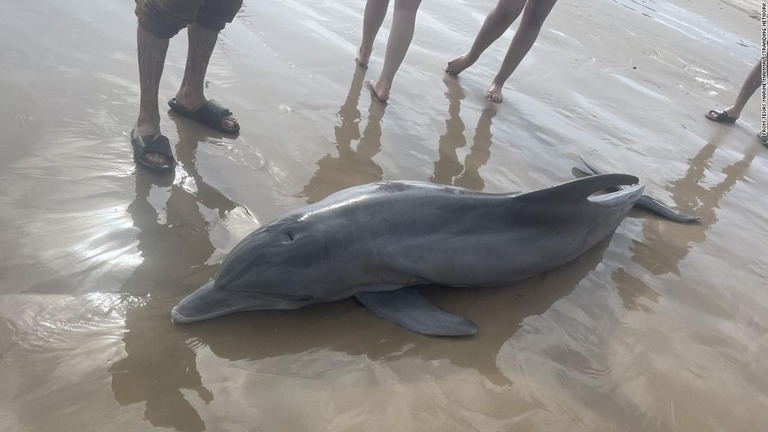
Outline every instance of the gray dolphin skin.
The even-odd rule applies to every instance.
[[[355,187],[338,192],[319,202],[286,214],[245,237],[224,260],[215,278],[179,302],[172,310],[172,321],[184,324],[242,311],[300,308],[315,303],[336,301],[353,296],[376,315],[421,334],[436,336],[465,336],[475,334],[478,328],[473,322],[440,309],[420,293],[419,286],[474,287],[504,286],[563,265],[589,250],[603,239],[609,237],[643,195],[644,188],[636,177],[623,174],[599,174],[547,188],[520,194],[497,194],[477,192],[455,187],[418,182],[386,181]]]
[[[643,208],[651,212],[655,213],[673,221],[685,223],[698,221],[700,219],[694,216],[682,214],[670,208],[654,197],[647,195],[642,195],[639,200],[635,203],[635,207]],[[604,170],[600,168],[581,157],[580,159],[589,172],[585,174],[594,175],[604,174]],[[625,188],[627,186],[621,186],[617,189]]]

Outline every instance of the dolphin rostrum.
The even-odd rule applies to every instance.
[[[225,258],[215,278],[179,302],[172,310],[172,321],[181,324],[204,320],[240,311],[276,309],[294,309],[320,302],[332,302],[353,296],[376,315],[421,334],[437,336],[460,336],[475,334],[478,328],[473,322],[440,309],[420,293],[419,286],[432,285],[463,287],[504,286],[565,264],[589,250],[612,233],[643,196],[644,187],[636,177],[623,174],[598,174],[544,189],[518,194],[476,192],[461,188],[420,182],[384,181],[342,190],[321,201],[286,214],[245,237]]]

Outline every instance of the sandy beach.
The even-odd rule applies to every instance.
[[[392,13],[379,34],[368,70],[357,69],[354,60],[362,25],[363,1],[248,1],[220,38],[207,74],[207,96],[225,103],[242,123],[239,137],[229,138],[165,111],[181,82],[186,58],[186,31],[172,39],[161,87],[162,130],[169,138],[179,163],[172,178],[157,176],[135,167],[128,133],[137,116],[139,94],[134,3],[128,0],[0,1],[0,127],[0,422],[1,431],[514,431],[759,431],[768,423],[768,197],[768,151],[755,136],[761,126],[759,90],[735,125],[708,122],[704,113],[730,104],[760,53],[760,2],[753,0],[600,0],[593,2],[559,1],[532,50],[506,85],[503,104],[492,104],[482,97],[509,45],[515,26],[457,79],[444,74],[447,61],[467,50],[494,1],[425,1],[419,12],[414,40],[385,105],[373,99],[364,83],[379,74]],[[174,326],[168,314],[175,303],[211,278],[230,249],[248,233],[285,212],[351,186],[382,180],[420,180],[492,192],[532,190],[573,179],[580,155],[613,171],[638,175],[651,193],[683,212],[701,216],[701,224],[680,225],[635,210],[608,241],[564,267],[502,289],[429,291],[431,299],[479,324],[481,331],[473,338],[452,339],[421,337],[375,317],[352,300],[287,312],[248,312],[189,326]]]

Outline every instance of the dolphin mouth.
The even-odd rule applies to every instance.
[[[215,278],[182,299],[171,311],[171,319],[173,323],[182,324],[187,324],[210,319],[237,312],[271,309],[295,309],[316,302],[311,295],[295,295],[283,293],[274,293],[258,291],[242,291],[229,289],[215,288]]]
[[[248,302],[244,302],[242,298],[235,293],[231,292],[216,290],[214,288],[215,279],[213,279],[181,300],[171,311],[171,322],[178,324],[187,324],[210,319],[236,312],[247,310],[253,308]]]
[[[177,305],[172,308],[171,315],[171,321],[176,324],[188,324],[206,320],[219,317],[227,314],[240,311],[239,309],[225,310],[204,315],[194,316],[185,315],[181,308]]]

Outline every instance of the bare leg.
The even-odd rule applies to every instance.
[[[745,80],[737,97],[731,106],[725,110],[730,117],[739,118],[742,111],[748,101],[754,93],[760,86],[761,82],[761,63],[759,60],[756,65],[753,67]]]
[[[499,104],[503,100],[502,89],[504,84],[518,66],[533,45],[539,34],[542,26],[557,0],[528,0],[518,29],[513,39],[503,62],[498,73],[494,79],[486,94],[486,99]]]
[[[498,4],[487,16],[470,50],[466,53],[450,61],[446,70],[446,72],[453,75],[457,75],[467,68],[474,64],[482,53],[507,30],[518,17],[523,10],[525,4],[525,0],[499,0]]]
[[[413,37],[416,14],[422,0],[395,0],[395,7],[392,26],[387,44],[384,64],[378,80],[369,82],[379,101],[385,102],[388,100],[390,91],[394,76],[402,63]]]
[[[207,102],[204,93],[204,84],[207,67],[218,37],[218,31],[210,30],[193,23],[188,26],[188,54],[185,71],[181,86],[176,96],[176,101],[186,109],[195,111]],[[237,127],[237,121],[233,116],[222,118],[222,126],[229,128]]]
[[[140,87],[140,102],[138,118],[134,129],[135,135],[160,135],[160,119],[158,103],[159,84],[163,71],[169,40],[157,37],[152,34],[139,25],[137,32],[137,41]],[[165,156],[154,152],[147,152],[143,157],[153,164],[161,165],[166,163]]]
[[[356,60],[359,65],[363,67],[367,67],[370,56],[372,52],[373,43],[386,15],[387,9],[389,4],[389,0],[368,0],[365,7],[363,23],[363,36]]]

